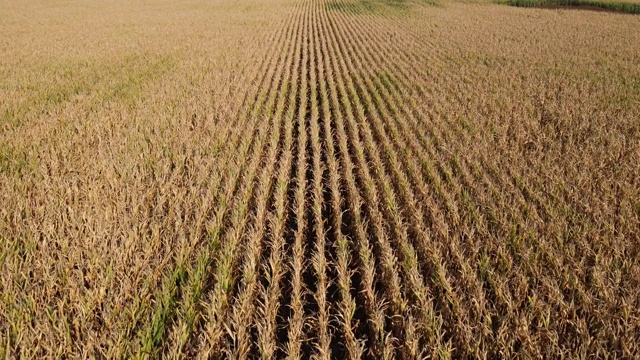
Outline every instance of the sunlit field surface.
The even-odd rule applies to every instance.
[[[0,358],[374,358],[640,358],[640,16],[583,10],[520,8],[486,2],[400,0],[80,1],[0,2]]]

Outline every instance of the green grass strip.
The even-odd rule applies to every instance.
[[[568,7],[587,7],[598,8],[609,11],[632,14],[640,14],[640,3],[632,3],[612,2],[588,0],[500,0],[497,2],[513,6],[522,7],[551,7],[555,6]]]

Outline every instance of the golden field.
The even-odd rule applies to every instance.
[[[640,16],[604,12],[518,8],[486,2],[391,0],[92,1],[65,0],[24,2],[9,0],[0,4],[0,357],[5,358],[463,358],[640,358]]]

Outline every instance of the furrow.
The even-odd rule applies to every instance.
[[[446,138],[453,139],[465,139],[465,133],[469,129],[460,129],[460,123],[456,121],[454,122],[449,121],[447,125],[439,128],[444,129],[454,129],[452,136]],[[481,174],[485,181],[495,179],[500,182],[495,185],[499,188],[511,190],[513,188],[509,181],[505,182],[505,179],[496,179],[493,175],[488,177],[488,171]],[[562,208],[562,203],[557,203],[554,205],[537,205],[536,213],[542,209],[543,215],[548,213],[550,209],[557,209]],[[529,188],[521,181],[515,181],[520,187],[513,195],[520,197],[530,193]],[[482,169],[489,169],[493,166],[487,158],[485,153],[481,153]],[[584,294],[586,290],[579,281],[571,280],[564,281],[575,284],[579,287],[575,290]],[[551,259],[559,259],[561,263],[566,261],[561,254],[556,253],[548,256]],[[527,169],[523,169],[525,173],[532,173],[539,177],[544,171],[541,170],[532,172]],[[469,84],[468,79],[472,76],[480,76],[476,73],[466,74],[464,84]],[[583,253],[591,253],[591,247],[587,244],[582,248]],[[542,204],[549,200],[542,200],[539,198],[533,198],[534,203]],[[437,78],[445,84],[456,80],[449,78],[443,79]],[[517,179],[518,175],[512,174],[510,169],[505,169],[513,179]],[[522,212],[517,212],[518,216],[527,217],[526,213]],[[459,99],[451,99],[455,102],[465,101],[460,97]],[[504,172],[493,172],[498,176],[503,176]],[[532,187],[537,188],[544,186],[538,183]],[[548,248],[554,249],[556,247],[548,247],[543,245],[543,249]],[[584,244],[578,237],[578,244]],[[457,62],[458,67],[464,64]],[[484,128],[478,129],[482,133]],[[460,154],[467,154],[461,150]],[[517,161],[513,165],[520,165]],[[542,227],[546,229],[548,224]],[[465,91],[460,91],[456,93],[462,93]],[[556,215],[551,218],[557,218]],[[420,84],[416,80],[415,83]],[[546,214],[546,218],[550,217]],[[424,38],[419,39],[424,40]]]
[[[358,69],[351,68],[351,74],[363,74],[361,78],[353,77],[358,86],[358,91],[362,94],[366,113],[370,115],[376,125],[368,126],[368,121],[361,121],[361,126],[365,126],[363,133],[369,138],[366,142],[372,161],[377,169],[378,179],[387,203],[385,210],[385,215],[393,226],[393,237],[399,241],[395,244],[401,257],[406,281],[410,281],[410,292],[420,311],[417,318],[422,320],[424,336],[432,342],[430,347],[434,354],[441,354],[447,352],[440,339],[433,336],[441,333],[437,319],[434,314],[432,306],[428,299],[428,291],[418,267],[418,259],[412,244],[416,243],[423,244],[430,237],[428,229],[424,227],[426,223],[422,217],[422,210],[418,210],[418,203],[413,196],[414,191],[402,166],[407,166],[410,170],[411,175],[415,178],[416,173],[415,164],[406,163],[400,164],[394,146],[390,142],[384,131],[385,127],[393,125],[385,108],[390,104],[381,104],[380,89],[375,88],[370,79],[371,75],[365,73],[358,54],[371,56],[369,51],[358,44],[351,47],[352,51],[351,56],[356,59]],[[424,250],[420,251],[424,259],[421,263],[435,271],[437,267],[438,258],[432,255],[433,249]],[[387,162],[382,162],[374,143],[382,144],[387,157]],[[409,219],[411,227],[402,215],[401,207],[405,207],[413,215]],[[393,137],[394,141],[407,136],[398,134],[394,127]],[[359,33],[352,33],[350,39],[359,39]],[[409,159],[414,155],[404,154],[403,160]],[[373,68],[374,64],[367,64],[367,68]],[[409,233],[412,234],[413,241],[409,241]],[[422,183],[422,189],[426,188],[426,184]],[[391,178],[387,172],[393,172]],[[385,121],[379,117],[384,115]],[[411,348],[416,349],[415,345]]]
[[[318,50],[318,65],[320,92],[321,120],[323,124],[324,146],[326,153],[330,199],[327,206],[329,213],[329,233],[333,234],[334,240],[332,245],[333,259],[335,263],[335,281],[340,300],[336,305],[336,312],[333,320],[338,328],[331,341],[331,347],[333,356],[347,357],[351,359],[359,359],[363,356],[365,349],[366,335],[359,330],[364,326],[365,319],[356,302],[361,294],[353,294],[352,289],[358,285],[359,279],[354,276],[357,271],[351,267],[352,261],[348,239],[345,233],[349,220],[344,201],[344,180],[341,175],[339,162],[342,157],[349,155],[341,153],[340,147],[334,142],[335,133],[336,113],[332,106],[338,103],[333,70],[332,69],[329,50],[323,28],[320,24],[320,20],[315,20],[314,26],[317,35],[316,46]],[[314,19],[319,19],[322,2],[313,7]]]
[[[309,129],[311,141],[312,163],[312,187],[310,197],[312,201],[312,215],[314,219],[313,236],[315,243],[312,250],[310,259],[313,270],[311,277],[315,286],[315,291],[313,295],[317,309],[315,313],[310,312],[309,317],[315,318],[309,335],[314,335],[313,354],[316,359],[330,359],[332,355],[331,348],[331,314],[330,303],[333,299],[330,294],[332,284],[328,273],[330,264],[327,255],[327,241],[331,242],[330,233],[325,227],[329,215],[325,213],[325,192],[329,193],[326,187],[326,161],[323,157],[324,153],[322,146],[319,99],[319,81],[323,81],[320,71],[318,39],[317,29],[314,24],[318,20],[314,11],[315,3],[310,12],[311,17],[309,42],[310,60],[310,116]]]
[[[343,168],[348,195],[347,200],[353,221],[354,243],[353,252],[357,254],[362,291],[362,305],[368,318],[369,332],[369,342],[367,346],[370,355],[379,358],[393,356],[394,351],[392,343],[394,340],[387,323],[392,318],[387,318],[380,294],[375,290],[379,280],[376,275],[376,264],[369,238],[369,230],[365,224],[367,220],[373,221],[374,225],[373,229],[380,238],[385,236],[378,218],[374,215],[371,219],[367,219],[363,210],[366,206],[358,189],[358,184],[353,170],[354,166],[351,157],[360,155],[361,148],[356,145],[350,146],[343,117],[353,117],[352,100],[343,81],[343,62],[342,55],[338,48],[337,41],[331,28],[332,24],[325,11],[320,11],[323,17],[322,28],[331,52],[334,56],[330,58],[333,69],[337,75],[337,90],[331,92],[333,103],[333,110],[335,115],[338,144],[342,154]],[[351,149],[357,154],[352,154]]]
[[[396,248],[390,243],[390,239],[395,238],[400,242],[400,248],[398,252],[403,260],[413,254],[413,249],[408,245],[406,228],[403,220],[399,218],[400,213],[395,194],[390,188],[388,177],[383,168],[377,148],[375,140],[371,137],[368,125],[368,117],[370,101],[368,92],[357,75],[364,70],[355,68],[354,61],[353,46],[345,35],[343,29],[345,25],[336,20],[334,31],[344,58],[343,68],[345,78],[350,80],[347,85],[356,107],[356,117],[349,117],[349,128],[352,135],[352,142],[357,149],[358,168],[362,177],[366,196],[371,204],[371,212],[376,224],[374,232],[379,240],[375,247],[385,268],[386,275],[385,284],[387,295],[387,300],[391,305],[392,326],[396,337],[400,345],[400,353],[405,357],[418,357],[419,348],[418,340],[414,338],[407,338],[405,332],[413,336],[416,331],[413,327],[414,323],[403,323],[408,306],[406,297],[400,287],[401,280],[398,275],[400,271],[396,267]],[[374,180],[368,169],[370,161],[373,163],[373,172],[378,175],[378,180]],[[386,209],[377,206],[372,204],[386,204]],[[389,227],[393,228],[393,234],[386,234]],[[402,265],[413,266],[402,261]],[[382,199],[377,199],[380,192]],[[427,295],[421,291],[420,296]],[[364,135],[363,141],[359,133]],[[409,276],[404,272],[405,279]],[[366,154],[370,160],[365,159]]]
[[[379,93],[383,93],[387,89],[381,88],[376,84],[377,88],[372,85],[368,80],[369,92],[374,95],[374,104],[370,104],[371,106],[380,110],[385,110],[389,107],[393,107],[395,105],[392,103],[384,103],[378,95]],[[384,134],[384,131],[382,131],[385,127],[384,125],[391,127],[392,123],[388,121],[386,124],[379,123],[379,125],[373,128],[378,132],[379,137],[381,133]],[[362,49],[358,51],[357,50],[353,57],[357,58],[362,54],[366,55],[372,53],[366,49],[360,48]],[[352,37],[357,41],[359,37],[357,35]],[[391,149],[387,150],[388,154],[392,155]],[[400,116],[399,114],[394,114],[393,117]],[[458,254],[455,250],[454,248],[453,254]],[[373,64],[370,64],[369,67],[373,67]],[[375,82],[376,77],[373,76]],[[388,114],[384,115],[388,118]],[[393,138],[397,138],[397,136],[393,136]],[[467,334],[467,338],[471,337]],[[367,90],[362,90],[366,93]],[[459,264],[465,264],[464,262]]]
[[[174,338],[177,345],[172,347],[175,357],[179,357],[184,348],[189,341],[201,317],[201,308],[199,304],[203,294],[209,289],[205,286],[207,273],[211,271],[212,262],[207,260],[206,256],[199,255],[196,276],[191,276],[188,288],[189,294],[182,303],[179,321],[176,325]],[[246,150],[243,144],[238,152],[237,165],[229,168],[241,170],[232,173],[232,180],[223,187],[225,195],[218,204],[217,210],[213,217],[212,223],[207,230],[212,242],[211,248],[215,251],[220,248],[219,240],[222,234],[229,215],[228,210],[233,203],[239,187],[242,172],[245,168],[255,170],[245,174],[246,185],[253,183],[258,160],[262,158],[260,154],[248,157],[251,161],[246,163]],[[266,102],[267,92],[263,91],[255,103],[254,108],[247,113],[253,120],[255,128],[261,118],[258,114],[259,110]],[[262,88],[266,81],[275,72],[275,63],[272,56],[267,63],[273,63],[268,69],[263,70],[264,75],[258,87]],[[263,136],[257,142],[256,148],[261,150],[267,132],[261,132]],[[284,25],[277,41],[280,46],[286,32]],[[245,196],[239,196],[246,202],[250,196],[250,192],[244,191]],[[273,52],[276,53],[280,50],[274,46]],[[266,149],[260,151],[264,153]]]
[[[141,346],[139,356],[143,354],[153,354],[160,350],[161,345],[166,339],[165,332],[176,312],[181,315],[175,327],[179,333],[170,336],[179,339],[179,344],[173,348],[178,357],[189,338],[196,316],[196,307],[204,286],[203,282],[205,269],[213,263],[215,258],[215,251],[218,247],[218,234],[221,220],[226,210],[225,206],[234,195],[237,189],[239,176],[245,168],[236,165],[237,172],[229,174],[226,178],[221,172],[214,169],[211,173],[216,176],[205,199],[214,199],[206,203],[205,208],[199,216],[203,221],[210,222],[205,231],[209,241],[204,251],[200,252],[194,262],[190,253],[183,254],[172,274],[165,277],[161,291],[162,298],[157,301],[159,305],[151,317],[151,322],[141,330]],[[244,124],[234,130],[235,125],[228,126],[224,137],[227,145],[224,149],[221,158],[226,162],[219,167],[224,168],[229,166],[235,159],[225,154],[235,150],[240,158],[244,158],[257,141],[257,119],[256,115],[260,110],[263,101],[255,101],[253,108],[247,107],[244,114],[240,114],[240,108],[234,117]],[[259,66],[263,70],[254,72],[253,76],[255,80],[259,80],[259,85],[254,89],[253,96],[257,96],[260,88],[268,79],[267,67],[273,57],[268,55]],[[276,51],[278,43],[285,32],[286,26],[281,26],[279,31],[275,32],[272,39],[272,51]],[[175,304],[183,286],[187,288],[187,293],[177,309]],[[211,209],[216,202],[222,202],[222,206],[216,207],[215,214],[211,214]],[[195,236],[200,237],[204,230],[196,227]],[[250,96],[248,90],[245,94],[244,104]],[[242,130],[245,126],[249,126],[249,130]],[[248,121],[253,114],[253,121]],[[193,238],[192,243],[199,240]],[[246,133],[252,134],[247,137]]]
[[[287,243],[290,249],[288,263],[288,286],[285,291],[290,292],[283,296],[289,299],[281,306],[277,327],[278,336],[282,344],[281,354],[290,359],[300,359],[305,340],[305,326],[308,320],[304,311],[307,290],[305,286],[303,277],[307,265],[305,257],[305,230],[307,226],[306,207],[306,193],[307,135],[305,115],[302,110],[303,104],[306,100],[306,86],[304,73],[306,69],[306,52],[304,47],[302,53],[301,77],[303,85],[300,92],[301,105],[297,108],[291,110],[296,110],[297,136],[296,161],[293,165],[291,176],[295,177],[295,185],[289,196],[293,198],[290,213],[289,230],[287,236]],[[309,15],[308,4],[305,4],[305,19],[303,29],[303,46],[306,43],[308,20]]]
[[[201,333],[203,337],[207,338],[210,346],[208,349],[220,353],[221,339],[224,333],[222,320],[229,304],[229,296],[234,287],[235,279],[234,270],[238,261],[237,256],[237,250],[244,236],[244,228],[250,222],[249,213],[253,207],[252,204],[257,197],[256,188],[253,177],[248,177],[243,184],[240,196],[236,196],[234,200],[233,213],[228,213],[229,226],[221,236],[221,249],[220,262],[216,268],[215,273],[211,278],[213,284],[209,294],[211,300],[207,308],[209,334]],[[272,89],[262,91],[268,97],[263,106],[266,111],[272,111],[275,100],[275,95],[283,84],[284,79],[282,75],[286,61],[285,57],[281,56],[275,59],[277,69],[271,80]],[[266,159],[266,152],[260,161],[252,163],[251,172],[256,174],[261,167],[260,163]],[[270,129],[276,126],[275,117],[270,116],[267,121],[274,126],[266,125],[262,127],[263,130]],[[285,40],[291,39],[295,25],[288,28]],[[284,41],[283,49],[292,48],[293,43],[289,41]],[[261,119],[265,119],[256,113],[252,116]],[[292,24],[296,24],[294,18]],[[265,152],[270,151],[265,148]],[[261,174],[260,178],[265,177]]]
[[[257,308],[256,299],[260,284],[262,270],[275,270],[277,273],[268,275],[276,275],[278,283],[282,274],[279,263],[277,269],[264,268],[261,264],[265,258],[265,240],[270,211],[274,204],[273,191],[272,186],[275,181],[276,191],[283,191],[276,195],[276,208],[278,208],[277,200],[281,201],[277,216],[284,216],[284,199],[288,185],[288,172],[291,166],[291,132],[293,128],[293,118],[298,100],[298,75],[301,58],[301,47],[302,27],[305,12],[303,6],[300,11],[300,18],[296,25],[295,40],[295,45],[288,56],[288,70],[283,74],[284,80],[284,91],[279,92],[274,116],[280,123],[279,127],[284,127],[284,140],[279,130],[279,134],[274,140],[275,146],[266,167],[267,185],[263,194],[258,199],[256,206],[257,211],[253,227],[248,234],[248,242],[245,247],[246,253],[243,264],[242,279],[238,286],[238,294],[225,322],[231,328],[230,338],[226,343],[223,352],[229,352],[233,358],[245,358],[251,353],[255,343],[259,343],[258,353],[264,358],[270,358],[276,349],[270,346],[268,338],[274,333],[263,333],[270,323],[257,322],[256,314]],[[277,309],[267,309],[274,303],[266,303],[272,299],[266,298],[263,302],[262,311],[270,311],[269,315],[277,316]],[[281,169],[276,180],[273,175],[276,168],[276,162],[277,158]],[[279,262],[281,253],[276,251],[275,260]]]
[[[506,299],[502,302],[507,304],[511,303],[511,300],[509,300],[508,293],[507,294],[506,293],[507,297],[502,299]],[[497,251],[498,254],[503,254],[504,252],[505,251],[501,248],[500,247]],[[464,134],[461,134],[457,133],[459,134],[455,134],[451,137],[456,138],[456,136],[464,136]],[[463,182],[467,181],[465,186],[469,187],[468,176],[466,181],[465,179]],[[526,334],[521,337],[527,339],[528,337],[528,336]],[[464,173],[464,171],[468,171],[467,170],[463,168],[461,169]],[[580,291],[580,290],[578,287],[578,291]],[[502,291],[498,291],[499,293]],[[474,188],[472,187],[471,187],[472,189]],[[505,287],[501,288],[504,289],[504,288]]]
[[[470,186],[469,180],[465,180],[467,181],[462,185],[465,186],[468,188],[473,189],[476,187]],[[456,134],[451,137],[456,138],[456,136],[460,136],[460,134]],[[508,297],[504,303],[510,303],[510,299],[509,301],[508,299]],[[503,250],[498,249],[498,253],[503,253]],[[461,169],[461,170],[466,171],[465,169]],[[525,335],[524,337],[526,337]]]
[[[305,301],[307,290],[304,284],[303,275],[307,266],[305,256],[305,239],[307,224],[306,210],[307,160],[307,133],[305,116],[299,113],[297,117],[298,130],[297,149],[297,162],[294,175],[296,183],[293,204],[293,213],[295,217],[295,230],[291,229],[293,238],[290,258],[291,288],[292,293],[290,303],[291,314],[289,319],[281,319],[289,322],[289,328],[287,334],[287,342],[284,350],[288,359],[301,359],[303,344],[305,337],[305,326],[309,320],[305,313]],[[283,328],[286,324],[280,324]]]
[[[257,298],[260,303],[257,310],[258,314],[251,315],[256,319],[258,335],[258,350],[262,359],[273,359],[278,348],[277,330],[277,316],[279,311],[281,298],[281,283],[285,270],[283,262],[285,242],[284,240],[288,202],[288,192],[290,184],[290,171],[291,173],[293,143],[292,139],[293,125],[293,119],[288,116],[287,118],[284,148],[279,160],[279,172],[274,199],[274,212],[270,213],[270,224],[271,251],[268,257],[267,264],[263,265],[262,283],[266,281],[267,285],[263,285]],[[265,262],[267,254],[265,253],[262,258]],[[240,326],[246,326],[246,322],[242,322]]]

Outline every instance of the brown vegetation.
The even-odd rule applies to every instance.
[[[72,2],[2,3],[0,10],[0,356],[8,358],[221,358],[606,358],[640,357],[640,49],[640,17],[598,12],[554,12],[486,4],[337,0],[249,0],[238,2]]]

